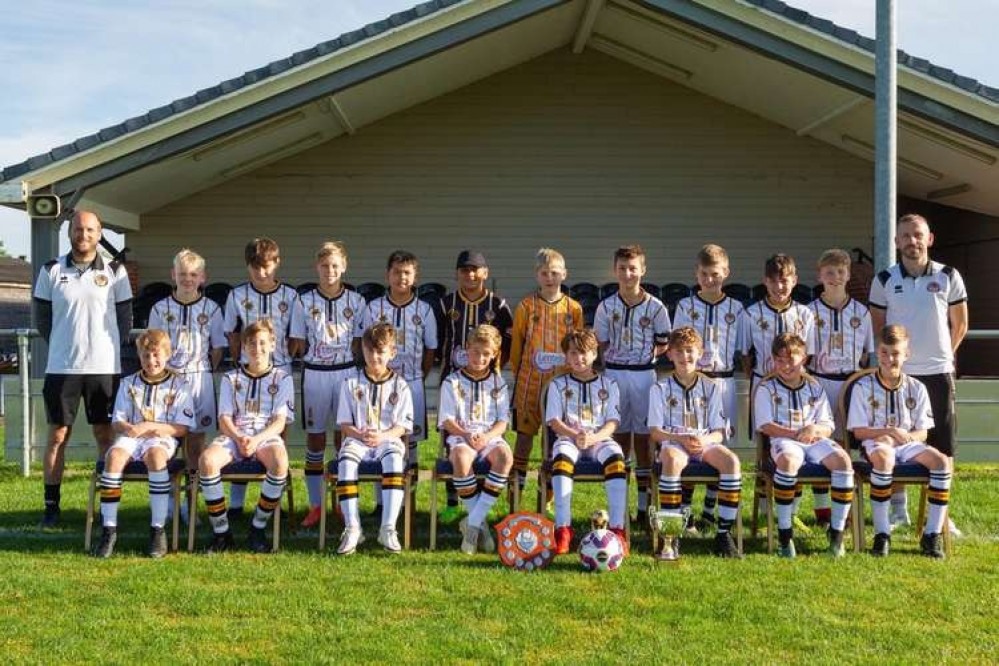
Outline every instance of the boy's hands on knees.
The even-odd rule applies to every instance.
[[[253,437],[243,434],[239,434],[234,440],[241,455],[247,457],[253,454],[257,447],[257,442]]]
[[[806,425],[797,431],[795,435],[795,439],[800,442],[807,444],[811,444],[823,438],[818,429],[813,425]]]
[[[467,441],[472,448],[477,451],[481,450],[486,444],[486,439],[483,433],[477,432],[468,434]]]
[[[893,445],[903,445],[909,443],[911,439],[908,431],[897,427],[888,428],[888,437],[895,442]]]
[[[696,435],[681,435],[679,437],[680,443],[686,452],[692,455],[699,455],[703,452],[704,444],[701,437]]]
[[[365,429],[362,434],[362,441],[368,448],[377,448],[378,445],[381,438],[381,434],[378,430],[372,429]]]

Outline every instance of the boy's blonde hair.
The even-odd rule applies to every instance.
[[[908,331],[903,325],[885,325],[879,333],[878,339],[879,343],[887,345],[896,345],[909,342],[910,338]]]
[[[338,241],[327,241],[322,244],[316,254],[316,261],[318,262],[330,256],[337,255],[342,258],[344,265],[346,265],[348,260],[346,248],[345,248],[344,244]]]
[[[574,347],[584,353],[598,350],[599,346],[598,338],[592,328],[585,328],[577,330],[570,330],[563,338],[561,342],[561,348],[564,353],[568,353],[570,347]]]
[[[397,340],[397,334],[394,326],[386,322],[382,322],[373,325],[365,330],[362,336],[362,345],[370,349],[381,349],[387,347],[395,347]]]
[[[701,336],[694,328],[687,326],[683,326],[672,331],[669,336],[668,345],[669,349],[676,349],[691,346],[703,349],[703,341]]]
[[[720,246],[716,244],[705,244],[698,253],[697,258],[697,264],[701,267],[712,267],[722,264],[729,265],[729,258],[726,251]]]
[[[802,338],[795,334],[791,333],[782,333],[775,337],[773,341],[771,351],[773,356],[777,356],[784,352],[792,353],[799,351],[804,354],[807,353],[806,343]]]
[[[146,329],[137,339],[136,346],[139,351],[143,351],[157,347],[165,349],[169,353],[172,347],[169,335],[166,331],[159,329]]]
[[[206,263],[203,257],[190,249],[184,248],[176,254],[173,260],[173,267],[175,271],[179,271],[185,266],[202,273],[204,272]]]
[[[564,270],[566,266],[564,258],[562,254],[556,250],[542,247],[537,251],[536,258],[535,271],[548,267],[552,267],[558,265]]]
[[[841,249],[829,249],[822,253],[818,261],[817,267],[820,269],[826,266],[843,267],[849,268],[852,262],[849,254],[845,251]]]
[[[272,339],[276,339],[276,335],[274,327],[270,319],[260,319],[250,324],[242,330],[240,338],[244,344],[254,337],[261,334],[268,334]]]
[[[482,324],[475,328],[468,336],[466,340],[466,347],[476,344],[487,346],[494,355],[500,351],[502,344],[502,336],[497,328],[488,324]]]

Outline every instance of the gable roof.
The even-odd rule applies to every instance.
[[[325,58],[348,47],[441,12],[453,6],[472,3],[477,0],[430,0],[335,38],[225,81],[122,122],[2,169],[0,173],[0,183],[5,182],[92,149],[183,113],[321,58]],[[823,34],[831,38],[873,54],[875,42],[870,38],[777,0],[740,0],[746,3]],[[999,88],[991,87],[920,58],[899,51],[899,65],[944,83],[952,85],[991,104],[999,104]],[[697,0],[684,0],[695,6]]]

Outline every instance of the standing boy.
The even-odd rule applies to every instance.
[[[361,322],[366,302],[360,294],[346,288],[342,281],[347,268],[347,253],[340,242],[326,242],[321,245],[316,255],[317,286],[294,300],[290,336],[297,345],[304,348],[302,383],[301,418],[307,434],[306,444],[305,479],[309,497],[310,510],[302,523],[302,528],[311,528],[319,522],[323,498],[321,488],[328,427],[337,424],[337,409],[341,385],[356,365],[355,348],[362,332]],[[340,434],[336,432],[335,447],[338,451]]]
[[[648,435],[649,389],[656,383],[655,358],[665,350],[671,326],[667,308],[660,300],[644,291],[640,283],[647,270],[645,253],[639,245],[626,245],[615,250],[613,263],[619,291],[600,302],[595,313],[594,328],[602,349],[607,377],[615,381],[620,392],[620,424],[614,437],[620,445],[626,459],[631,455],[633,443],[636,463],[639,523],[644,525],[648,503],[652,461]]]

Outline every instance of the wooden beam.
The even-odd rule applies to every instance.
[[[357,130],[349,118],[339,101],[335,95],[331,95],[326,98],[327,105],[326,108],[329,114],[333,116],[348,135],[353,135]]]
[[[855,97],[850,100],[834,108],[822,116],[800,128],[796,132],[797,136],[802,137],[810,135],[815,130],[831,122],[837,118],[856,108],[869,100],[864,97]]]
[[[572,52],[579,55],[584,49],[593,31],[594,26],[601,10],[605,4],[605,0],[588,0],[587,4],[582,16],[573,41]]]

